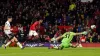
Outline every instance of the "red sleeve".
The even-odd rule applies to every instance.
[[[31,25],[30,30],[36,30],[36,28],[39,24],[39,22],[37,21]]]

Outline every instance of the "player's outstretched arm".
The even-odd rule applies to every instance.
[[[85,31],[84,32],[76,33],[74,34],[77,35],[81,35],[84,34],[85,35],[89,32]]]
[[[59,36],[59,37],[56,38],[57,42],[58,41],[64,37]]]
[[[64,37],[67,33],[62,34],[64,35],[59,36],[56,38],[52,38],[51,41],[58,41]]]
[[[58,41],[64,37],[65,37],[67,33],[64,33],[64,34],[56,38],[56,41]]]
[[[60,36],[56,38],[52,38],[51,41],[58,41],[63,37]]]

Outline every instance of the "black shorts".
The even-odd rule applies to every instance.
[[[8,38],[10,40],[14,38],[14,34],[12,33],[10,34],[5,34],[6,38]]]

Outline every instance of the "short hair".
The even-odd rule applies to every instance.
[[[7,16],[7,20],[8,19],[12,18],[12,16]]]

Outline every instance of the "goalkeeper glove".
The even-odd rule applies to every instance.
[[[89,32],[86,31],[82,32],[82,34],[87,35],[88,33]]]

